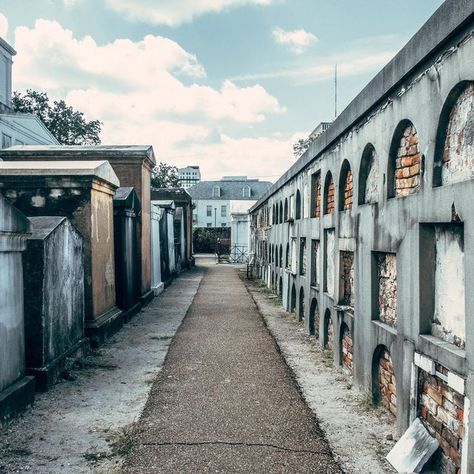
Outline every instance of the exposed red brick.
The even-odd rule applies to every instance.
[[[397,412],[396,383],[394,369],[390,354],[388,351],[384,350],[380,355],[379,364],[379,379],[380,401],[385,408],[395,416]]]
[[[350,331],[345,324],[344,327],[342,337],[342,359],[343,366],[349,374],[352,374],[353,368],[353,346],[352,335]]]
[[[335,209],[334,208],[334,197],[335,192],[334,183],[332,176],[331,175],[331,180],[329,184],[327,192],[326,203],[327,203],[325,213],[328,214],[333,214]]]
[[[395,163],[395,196],[400,197],[412,194],[418,191],[421,184],[421,156],[418,141],[417,132],[414,126],[411,124],[404,129],[397,152]]]

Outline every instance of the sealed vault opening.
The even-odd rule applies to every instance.
[[[372,267],[373,318],[382,322],[392,327],[396,327],[397,323],[397,262],[395,253],[373,252]]]
[[[354,308],[354,253],[347,251],[340,251],[340,296],[341,294],[340,303],[344,305]]]
[[[465,278],[464,237],[464,228],[462,224],[422,224],[420,228],[420,311],[420,329],[422,334],[430,334],[461,349],[465,348],[466,333]]]
[[[324,348],[328,350],[333,351],[334,345],[334,329],[330,310],[326,309],[324,321]]]
[[[324,290],[329,296],[334,297],[335,271],[335,229],[326,229],[325,232],[325,241],[324,264]]]
[[[320,244],[319,240],[311,240],[311,286],[318,287],[319,285],[319,272],[318,274],[319,268],[320,257],[319,248]]]
[[[460,469],[464,434],[465,429],[464,422],[465,397],[454,390],[446,382],[448,370],[440,364],[436,364],[435,369],[436,374],[432,375],[420,369],[419,374],[419,385],[418,414],[429,433],[439,442],[440,448],[430,462],[430,468],[433,472],[446,473],[456,473]]]
[[[341,357],[341,361],[344,371],[350,375],[352,375],[353,369],[353,341],[352,334],[347,325],[348,324],[342,323],[341,328],[340,339]]]
[[[310,306],[309,319],[309,331],[311,335],[315,335],[318,339],[319,335],[319,327],[320,323],[319,308],[318,303],[316,298],[313,298]]]
[[[300,288],[299,299],[299,303],[298,320],[301,321],[305,319],[305,298],[304,291],[303,287]]]
[[[290,312],[295,312],[296,310],[296,290],[295,283],[293,283],[292,286],[291,291],[290,308]]]
[[[385,346],[381,345],[375,349],[372,364],[372,392],[374,404],[383,406],[386,410],[396,416],[397,409],[396,381],[394,368],[390,352]]]

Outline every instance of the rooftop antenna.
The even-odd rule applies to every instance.
[[[338,79],[337,74],[338,76],[338,71],[337,69],[338,67],[336,62],[335,67],[335,118],[337,118],[338,112],[337,114],[337,109],[338,91]]]

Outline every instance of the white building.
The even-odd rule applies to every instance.
[[[178,168],[178,176],[180,181],[179,186],[182,188],[187,189],[195,185],[201,181],[201,175],[199,166],[193,166],[188,166],[184,168]]]
[[[58,142],[37,116],[33,114],[15,113],[12,108],[12,59],[16,52],[6,41],[0,38],[0,148],[7,148],[14,145],[35,144],[41,145],[54,144],[58,144]]]
[[[236,176],[232,177],[224,177],[218,181],[202,181],[188,189],[188,193],[191,195],[195,208],[193,211],[193,227],[231,227],[231,215],[237,213],[247,213],[250,208],[265,192],[270,187],[272,183],[255,179],[249,179],[245,176]]]

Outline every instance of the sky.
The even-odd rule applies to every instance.
[[[102,144],[152,144],[157,160],[176,166],[199,165],[204,179],[218,179],[225,175],[241,175],[274,181],[295,162],[291,146],[300,138],[306,137],[320,122],[334,120],[334,66],[338,64],[338,113],[342,111],[380,69],[395,55],[441,4],[439,0],[0,0],[0,35],[16,48],[13,72],[13,89],[23,92],[28,88],[47,92],[52,99],[62,99],[85,114],[88,120],[98,119],[103,121]]]

